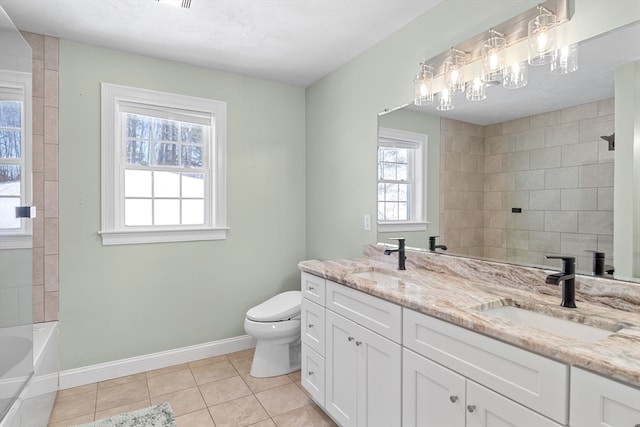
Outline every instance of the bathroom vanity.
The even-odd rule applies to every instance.
[[[366,248],[366,259],[302,262],[302,383],[316,402],[341,426],[421,426],[425,425],[460,426],[640,426],[640,285],[578,278],[576,310],[559,307],[560,289],[543,283],[546,271],[419,252],[407,252],[407,271],[395,270],[397,263],[377,245]]]

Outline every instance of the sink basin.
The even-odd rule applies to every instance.
[[[511,321],[518,324],[538,329],[558,335],[564,336],[568,338],[585,342],[596,342],[609,336],[621,328],[616,325],[612,326],[611,330],[584,324],[556,317],[545,313],[541,313],[518,307],[512,306],[500,306],[485,310],[484,313]]]
[[[353,277],[362,278],[373,281],[377,282],[388,283],[397,283],[400,279],[396,276],[373,270],[375,271],[367,271],[358,273],[354,273],[349,276]]]

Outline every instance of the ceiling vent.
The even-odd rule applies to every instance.
[[[177,7],[188,9],[192,6],[191,5],[192,0],[155,0],[158,2],[163,3]]]

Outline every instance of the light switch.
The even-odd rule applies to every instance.
[[[371,231],[371,215],[369,214],[365,214],[364,217],[364,230],[367,231]]]

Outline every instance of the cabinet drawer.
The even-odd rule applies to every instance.
[[[404,309],[403,344],[414,351],[455,371],[557,421],[562,424],[566,424],[568,420],[569,397],[568,393],[569,367],[563,364],[533,353],[409,309]]]
[[[325,279],[302,271],[301,276],[301,290],[303,297],[308,299],[322,306],[326,305],[325,304]]]
[[[571,377],[570,425],[575,427],[584,426],[631,427],[640,426],[640,390],[577,368],[571,368]]]
[[[326,285],[326,307],[331,310],[397,343],[401,343],[402,333],[402,310],[400,306],[381,299],[347,287],[327,280]]]
[[[322,356],[325,354],[325,308],[304,298],[303,297],[301,305],[301,311],[302,319],[301,323],[302,335],[302,342],[306,344]]]
[[[304,343],[301,351],[302,356],[301,365],[301,382],[303,386],[320,406],[324,407],[325,397],[325,359]]]

